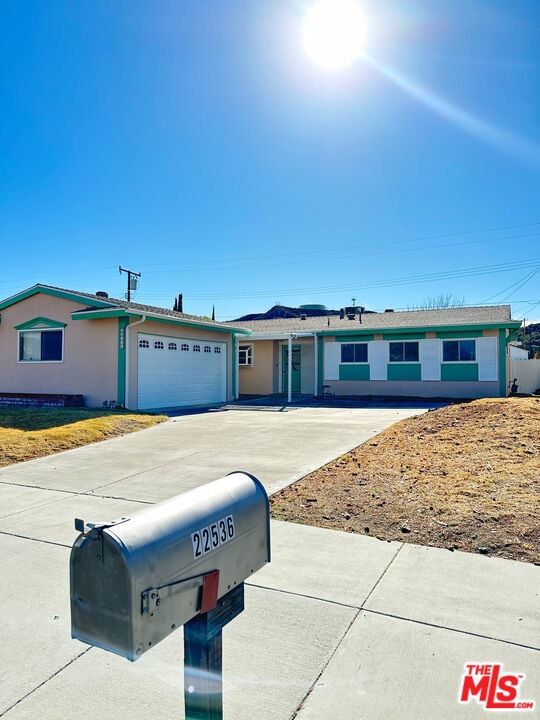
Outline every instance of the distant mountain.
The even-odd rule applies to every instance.
[[[263,313],[248,314],[236,319],[234,322],[257,320],[267,320],[283,318],[299,318],[302,316],[309,317],[332,316],[341,314],[339,310],[329,310],[325,308],[296,308],[279,305],[275,305],[267,311]]]

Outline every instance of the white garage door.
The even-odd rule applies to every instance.
[[[168,408],[219,403],[226,400],[226,344],[222,343],[138,333],[138,409]]]

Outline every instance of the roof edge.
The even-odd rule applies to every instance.
[[[40,284],[37,284],[0,302],[0,310],[5,309],[26,299],[40,293],[87,304],[91,305],[98,308],[104,308],[111,307],[111,303],[94,299],[88,295],[80,294],[74,291],[68,291]]]

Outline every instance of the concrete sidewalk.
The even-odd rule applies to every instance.
[[[525,675],[519,681],[518,700],[540,701],[540,569],[532,565],[399,543],[382,542],[372,538],[278,522],[272,522],[272,563],[253,576],[246,588],[246,611],[224,629],[224,720],[242,719],[359,720],[422,720],[486,717],[484,705],[474,700],[462,705],[458,701],[465,664],[503,663],[504,672]],[[387,425],[419,409],[303,408],[283,413],[251,410],[180,416],[165,425],[123,438],[0,470],[0,544],[4,609],[0,648],[0,711],[8,720],[76,718],[93,715],[127,718],[183,718],[183,659],[181,629],[134,663],[70,639],[68,563],[75,515],[90,520],[114,518],[239,468],[256,474],[272,492],[366,440]],[[537,708],[532,711],[497,710],[496,718],[539,718]]]

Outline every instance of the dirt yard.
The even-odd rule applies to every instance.
[[[278,519],[374,536],[382,540],[397,540],[530,562],[540,563],[540,398],[484,399],[445,407],[402,421],[335,461],[304,478],[271,498],[272,516]]]

